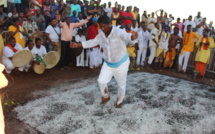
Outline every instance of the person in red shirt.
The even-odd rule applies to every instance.
[[[123,23],[125,27],[129,24],[132,24],[132,22],[134,19],[134,18],[131,12],[131,8],[132,7],[128,6],[126,11],[125,12],[121,12],[121,15],[120,15]]]
[[[101,65],[100,60],[100,56],[99,45],[95,46],[94,48],[90,48],[90,68],[93,69],[97,67],[99,67],[100,63]],[[98,34],[98,21],[97,23],[98,19],[97,18],[93,18],[92,20],[92,24],[88,29],[87,40],[90,40],[95,38]]]
[[[36,14],[36,9],[34,8],[34,4],[31,4],[30,8],[30,12],[32,16],[35,16]]]

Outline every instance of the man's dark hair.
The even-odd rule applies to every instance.
[[[27,40],[26,43],[26,47],[30,42],[34,42],[31,40]]]
[[[110,24],[110,22],[111,22],[109,17],[105,15],[104,15],[100,17],[99,16],[98,23],[106,24]]]
[[[54,21],[52,20],[56,20],[56,19],[55,17],[51,19],[50,22]]]
[[[174,31],[175,29],[179,30],[179,28],[178,27],[174,27]]]
[[[158,24],[157,21],[156,23],[154,23],[155,28]]]
[[[190,25],[186,26],[189,27],[193,27]]]
[[[41,41],[41,39],[40,38],[36,38],[35,41],[35,43],[39,41]]]
[[[17,18],[13,18],[13,22],[19,21],[19,19]]]
[[[145,25],[145,21],[143,21],[140,23]]]
[[[15,40],[15,38],[13,37],[9,37],[9,42],[13,40]]]
[[[210,31],[207,29],[202,30],[208,33]]]

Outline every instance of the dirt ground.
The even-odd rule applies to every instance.
[[[21,76],[14,73],[12,75],[8,76],[7,77],[11,83],[10,83],[6,97],[6,100],[14,99],[16,103],[23,104],[31,100],[37,99],[40,97],[34,97],[31,93],[41,90],[45,90],[49,89],[49,87],[60,84],[67,80],[71,80],[71,83],[80,80],[97,77],[99,73],[99,69],[92,70],[87,68],[81,68],[71,67],[71,69],[65,70],[60,70],[60,69],[56,67],[56,68],[50,70],[46,70],[45,74],[39,75],[36,74],[32,71],[25,73]],[[13,108],[16,106],[6,106],[4,109],[5,120],[6,130],[6,134],[40,134],[40,132],[38,132],[33,128],[22,122],[16,119],[16,113],[13,112]],[[165,69],[161,70],[144,69],[141,71],[146,72],[157,73],[180,78],[187,80],[205,84],[213,86],[215,86],[215,78],[213,78],[214,74],[210,74],[204,78],[193,80],[192,77],[191,73],[184,74],[180,74],[173,70],[170,71]],[[130,73],[134,72],[136,71],[132,71]],[[13,80],[11,78],[12,76]]]

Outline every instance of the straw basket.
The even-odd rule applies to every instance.
[[[12,62],[15,67],[22,67],[26,65],[31,61],[33,56],[31,52],[32,51],[26,50],[21,50],[17,52],[16,52],[12,58]]]
[[[58,63],[60,59],[60,54],[59,56],[58,52],[54,51],[51,51],[45,55],[43,59],[43,60],[46,64],[46,66],[47,64],[46,69],[50,69],[57,65],[57,63]]]
[[[43,74],[45,70],[45,66],[42,64],[36,64],[36,62],[33,66],[33,69],[36,74]]]

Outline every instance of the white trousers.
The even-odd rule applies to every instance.
[[[154,57],[155,59],[156,53],[156,47],[155,46],[151,46],[149,47],[150,51],[150,55],[148,60],[148,64],[152,64]]]
[[[77,67],[82,66],[80,67],[88,66],[89,55],[87,51],[86,51],[83,50],[81,54],[80,55],[76,57],[76,66],[79,66]],[[86,52],[86,61],[84,58],[85,52]]]
[[[108,89],[107,84],[112,78],[113,76],[116,79],[118,87],[118,100],[117,104],[120,104],[123,100],[125,96],[126,88],[126,86],[127,74],[130,62],[129,59],[116,68],[112,68],[110,67],[104,62],[98,79],[98,83],[100,88],[101,94],[102,97],[106,98],[110,95],[107,93],[105,93],[105,89]]]
[[[138,49],[137,54],[136,65],[144,65],[145,57],[146,59],[147,48],[139,48],[139,51]]]
[[[100,61],[100,52],[99,48],[93,48],[92,52],[90,49],[90,68],[97,67],[101,64]]]
[[[11,72],[15,67],[10,59],[3,59],[3,61],[2,61],[5,67],[6,73],[8,74],[12,73]],[[28,64],[23,67],[19,67],[18,70],[22,72],[25,70],[27,72],[31,66],[32,65]]]
[[[179,57],[179,65],[182,66],[182,70],[185,72],[186,72],[187,66],[189,60],[190,54],[191,52],[184,51],[184,54],[180,54]],[[183,61],[184,61],[185,62],[183,62]],[[183,67],[182,65],[183,64]]]

